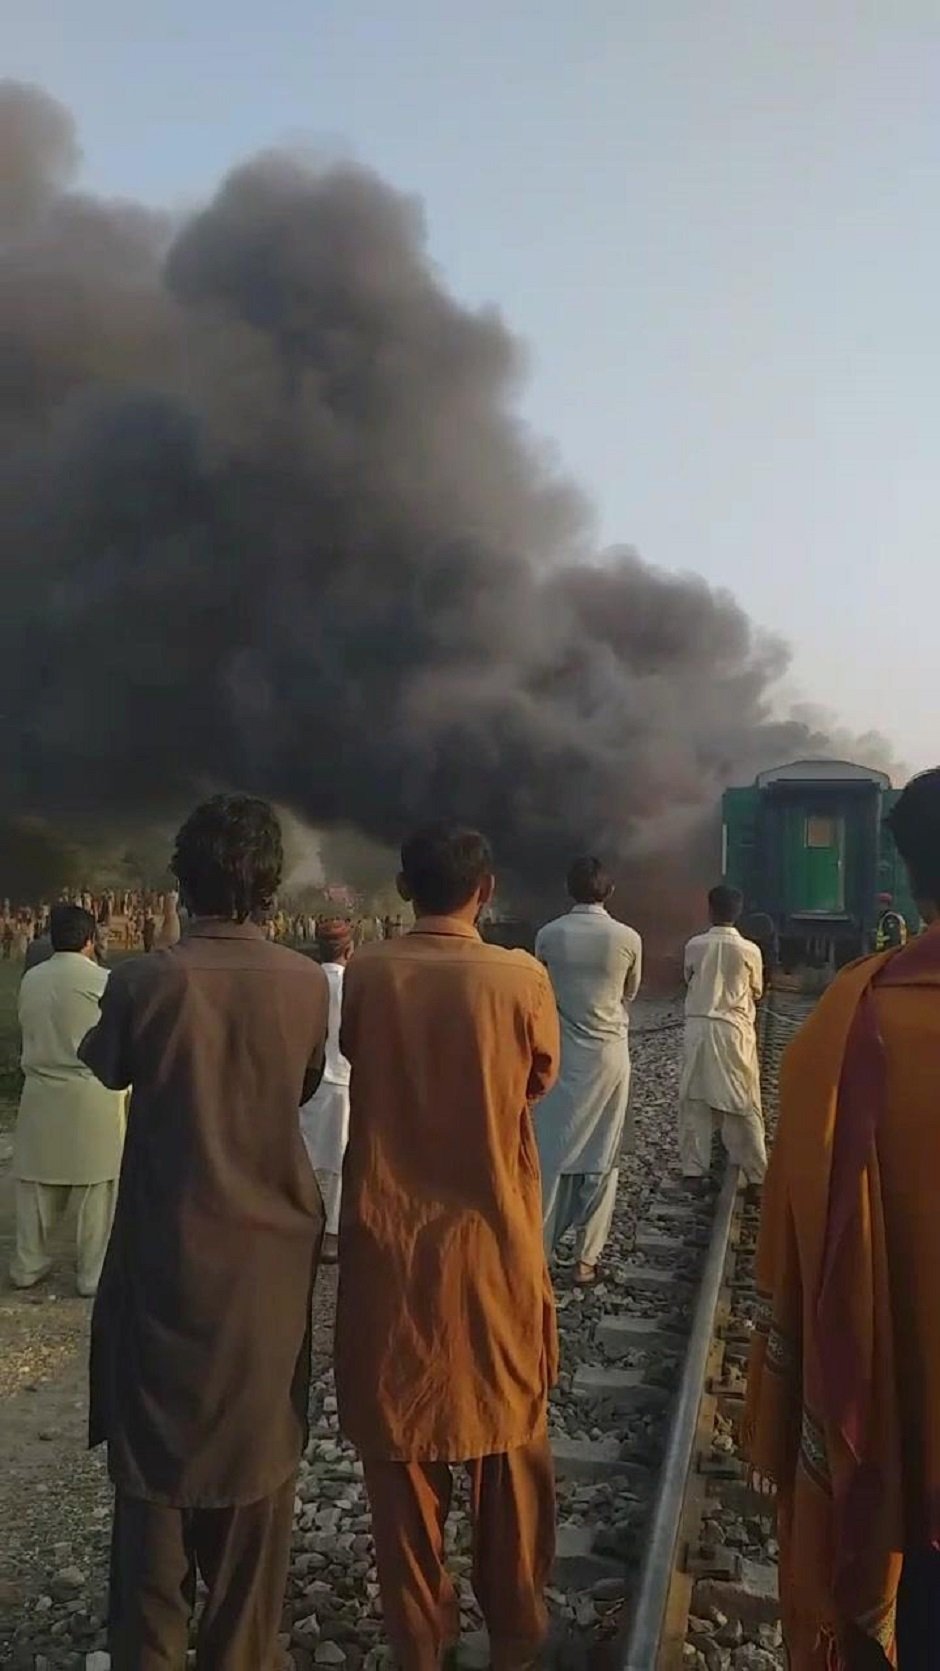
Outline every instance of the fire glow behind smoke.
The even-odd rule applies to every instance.
[[[344,165],[319,171],[281,154],[258,158],[232,173],[209,206],[179,226],[134,206],[105,203],[67,190],[77,151],[68,116],[40,92],[9,85],[0,92],[3,187],[0,193],[0,538],[4,606],[0,614],[0,746],[8,809],[88,822],[168,816],[211,785],[265,792],[317,826],[343,821],[392,844],[415,821],[449,812],[485,827],[508,868],[536,892],[553,884],[574,849],[600,847],[625,871],[668,843],[682,851],[726,783],[782,758],[827,750],[827,738],[804,724],[773,721],[769,695],[787,657],[754,629],[733,600],[694,577],[660,574],[628,551],[591,555],[589,515],[578,492],[558,477],[512,411],[521,368],[519,348],[494,312],[471,313],[447,293],[426,254],[420,209],[369,172]]]

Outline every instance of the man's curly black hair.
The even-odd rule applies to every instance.
[[[916,775],[905,787],[885,821],[891,832],[898,850],[908,870],[915,899],[940,905],[940,768],[934,768]]]
[[[218,795],[194,809],[178,833],[171,867],[179,882],[183,905],[195,916],[224,918],[238,922],[262,918],[270,911],[283,873],[283,845],[281,827],[271,805],[262,799],[239,795]]]

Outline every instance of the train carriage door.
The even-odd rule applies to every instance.
[[[804,898],[800,904],[801,911],[816,913],[842,913],[845,909],[844,857],[845,853],[845,822],[841,816],[810,814],[805,819],[804,842]]]

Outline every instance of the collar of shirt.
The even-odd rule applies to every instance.
[[[590,903],[586,904],[574,904],[571,908],[570,914],[578,914],[609,915],[605,906],[598,903]]]
[[[473,925],[459,918],[444,915],[442,916],[425,916],[418,919],[413,927],[409,930],[409,934],[423,934],[451,936],[472,939],[480,939],[479,933]]]
[[[191,920],[185,930],[185,938],[199,937],[233,939],[265,939],[263,931],[257,924],[250,922],[239,923],[232,920],[209,918]]]
[[[739,931],[735,925],[712,925],[708,932],[713,935],[731,935],[736,937],[739,935]]]

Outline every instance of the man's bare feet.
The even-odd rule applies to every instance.
[[[580,1261],[575,1264],[573,1282],[576,1287],[590,1287],[597,1281],[598,1275],[597,1267]]]

